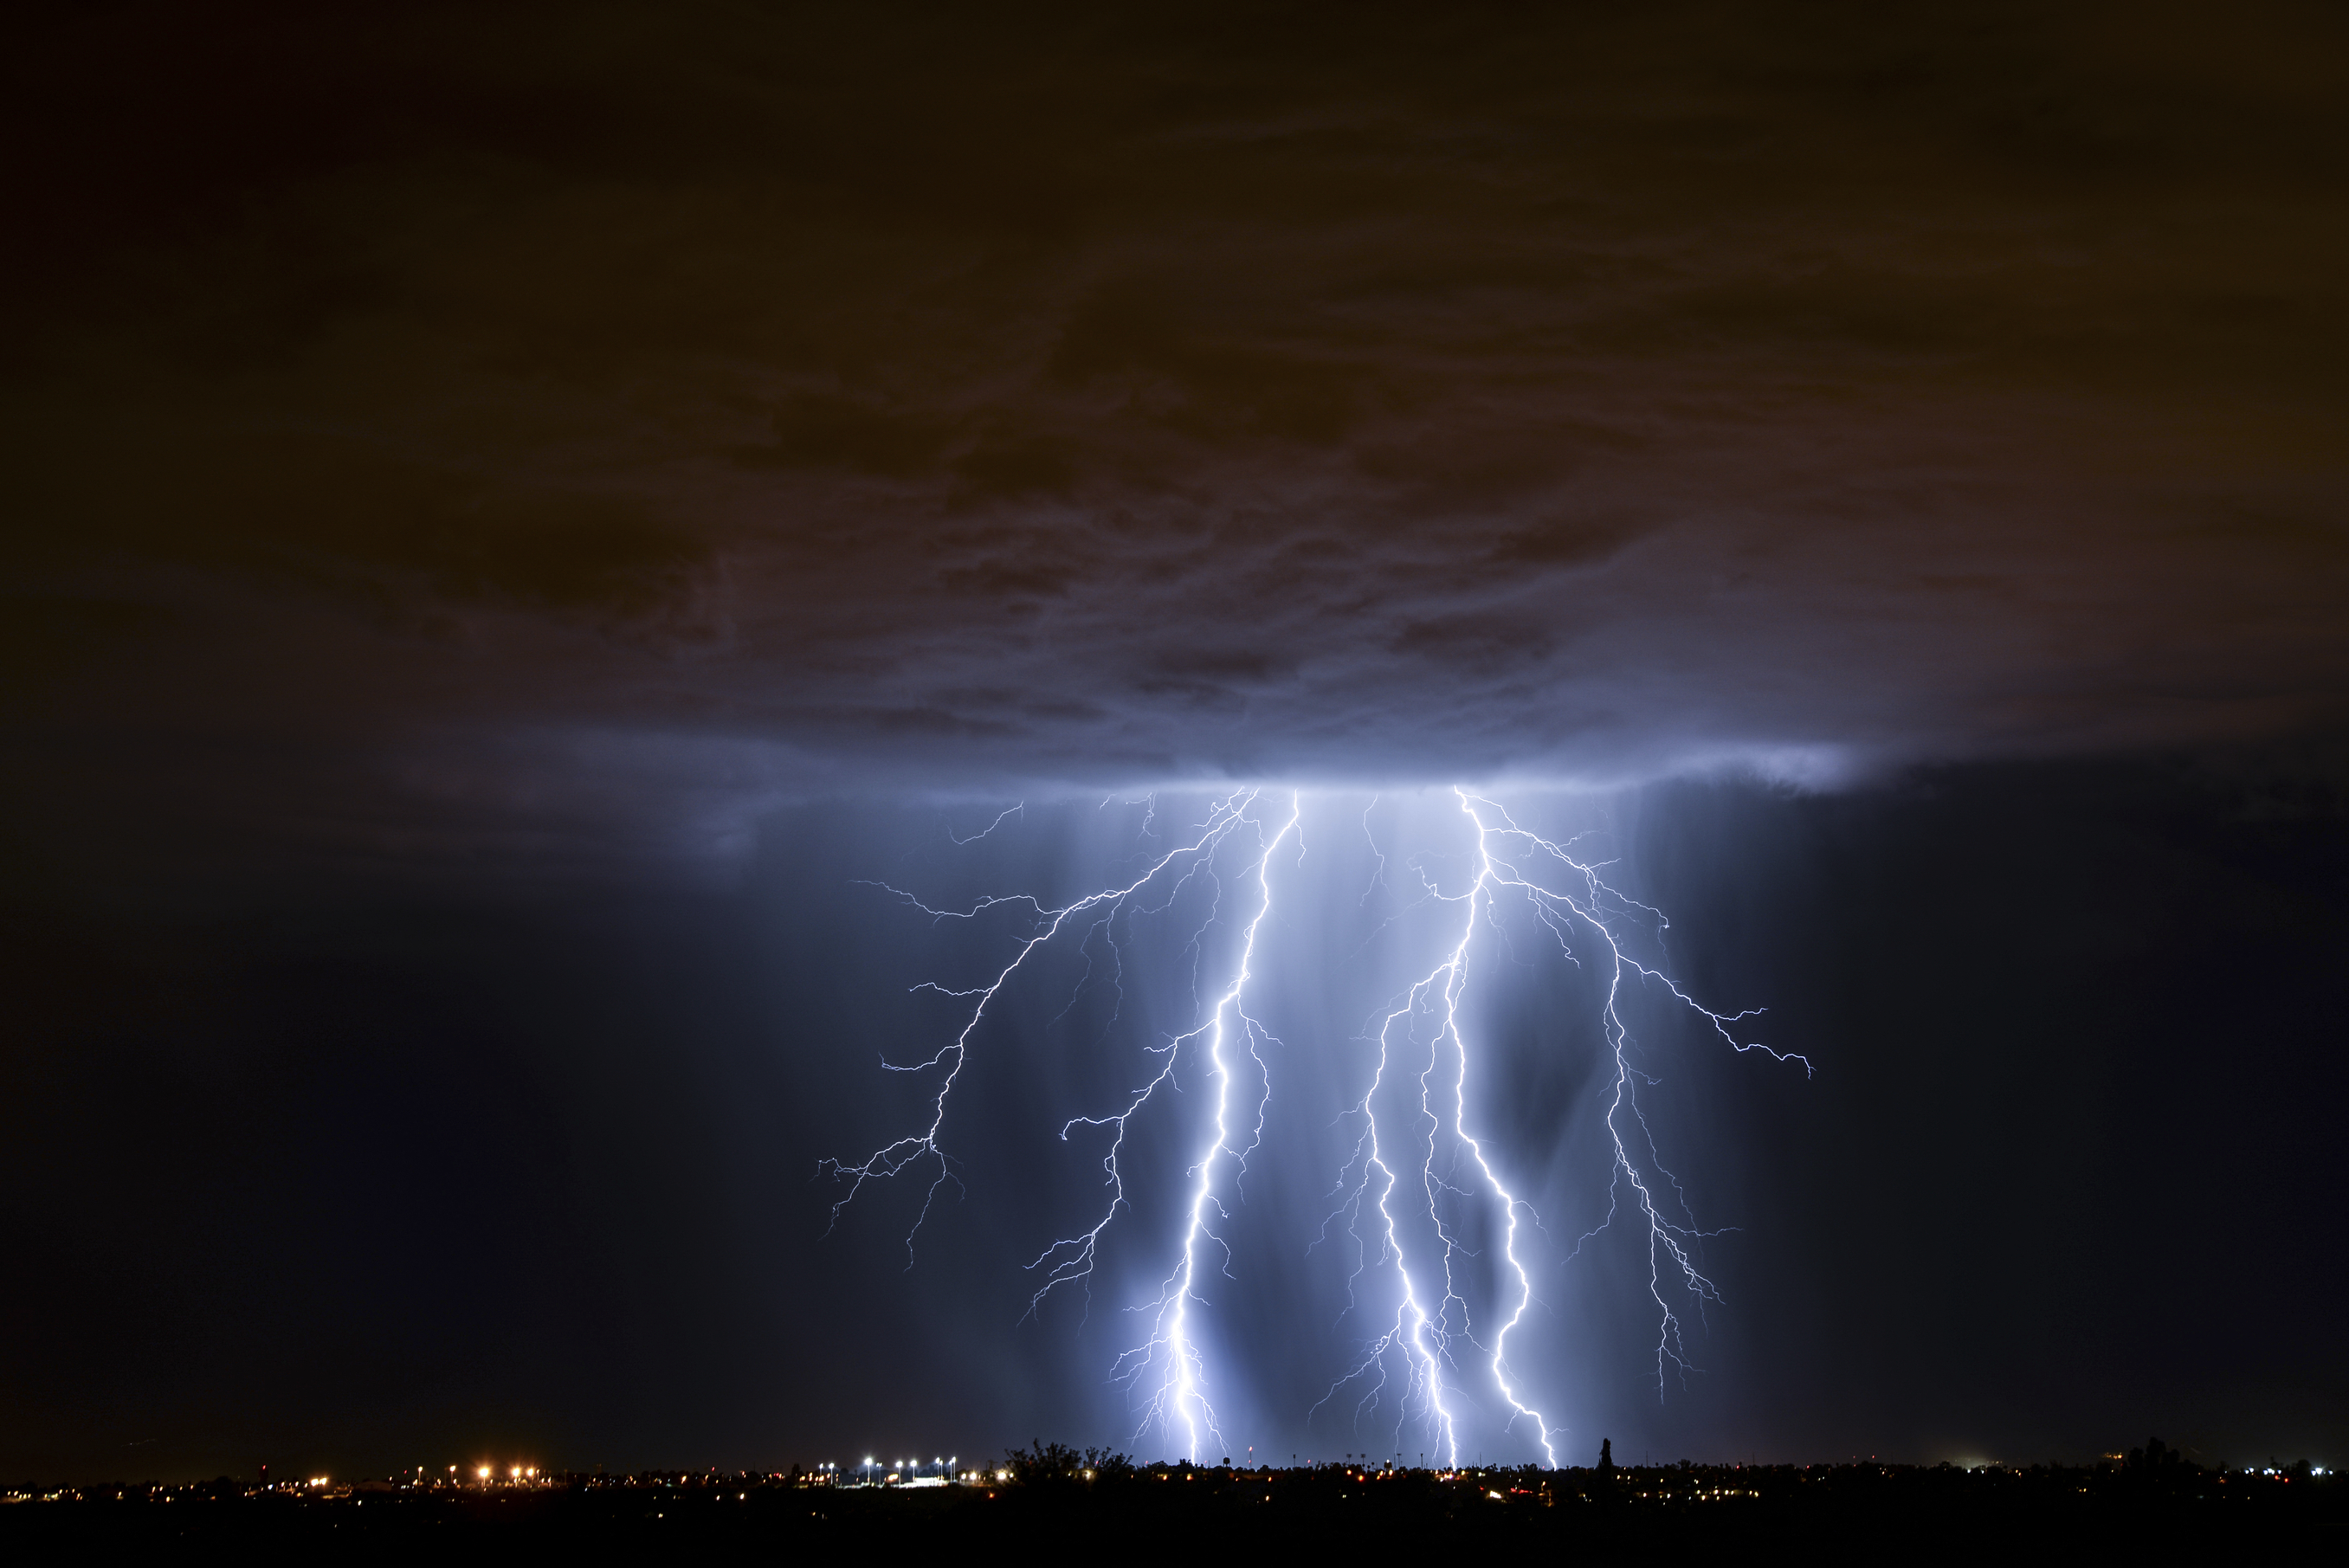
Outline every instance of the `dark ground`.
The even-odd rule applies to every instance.
[[[451,1489],[299,1497],[252,1493],[239,1481],[172,1489],[96,1489],[0,1507],[0,1553],[16,1561],[112,1556],[358,1561],[601,1559],[823,1561],[982,1554],[1162,1556],[1205,1550],[1223,1555],[1427,1553],[1609,1562],[2186,1561],[2335,1562],[2349,1535],[2349,1491],[2336,1476],[2221,1474],[2173,1464],[2166,1473],[2141,1467],[1971,1471],[1909,1467],[1682,1467],[1619,1470],[1489,1471],[1448,1479],[1423,1472],[1143,1470],[1121,1480],[901,1491],[812,1488],[762,1476],[581,1477],[533,1491]]]

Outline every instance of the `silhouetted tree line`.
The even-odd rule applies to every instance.
[[[1101,1448],[1076,1449],[1063,1444],[1037,1439],[1031,1448],[1007,1449],[1007,1465],[1016,1484],[1026,1486],[1048,1486],[1083,1483],[1118,1482],[1133,1479],[1137,1468],[1128,1454]]]

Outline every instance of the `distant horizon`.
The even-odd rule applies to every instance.
[[[491,1460],[478,1456],[455,1465],[414,1467],[378,1472],[342,1472],[297,1465],[264,1479],[256,1465],[240,1472],[57,1477],[0,1479],[0,1497],[19,1498],[47,1490],[141,1485],[202,1486],[220,1480],[304,1489],[318,1478],[329,1485],[399,1480],[402,1475],[459,1489],[552,1484],[604,1476],[613,1479],[717,1476],[817,1480],[825,1460],[762,1466],[647,1464],[622,1469],[595,1464],[565,1467],[512,1456]],[[2127,1463],[2128,1449],[2075,1457],[1905,1460],[1873,1455],[1787,1460],[1617,1457],[1617,1470],[1817,1469],[1883,1466],[1904,1470],[2027,1470],[2034,1468],[2092,1470]],[[1146,1460],[1111,1448],[1104,1449],[1145,1472],[1214,1470],[1281,1470],[1344,1468],[1348,1456],[1303,1457],[1292,1462],[1266,1460],[1198,1463],[1166,1458]],[[2285,1459],[2216,1460],[2183,1449],[2183,1459],[2209,1471],[2279,1475],[2304,1466],[2317,1477],[2333,1476],[2335,1468],[2303,1454]],[[858,1478],[862,1465],[841,1460],[838,1484],[878,1487],[892,1471],[938,1474],[934,1465],[883,1460],[870,1480]],[[1548,1467],[1474,1461],[1459,1467],[1461,1472],[1576,1471],[1599,1469],[1596,1451],[1587,1460]],[[1436,1474],[1452,1473],[1451,1468],[1356,1454],[1353,1467],[1372,1470],[1385,1467]],[[974,1485],[999,1484],[989,1478],[1018,1449],[989,1459]],[[486,1462],[495,1472],[485,1479],[476,1473]],[[520,1479],[507,1473],[517,1467],[531,1471]]]

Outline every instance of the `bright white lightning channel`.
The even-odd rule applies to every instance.
[[[1398,1291],[1394,1313],[1307,1418],[1350,1387],[1358,1425],[1396,1384],[1395,1434],[1415,1414],[1447,1463],[1459,1462],[1459,1398],[1471,1397],[1464,1362],[1472,1352],[1509,1412],[1505,1421],[1556,1464],[1553,1428],[1510,1367],[1509,1340],[1537,1297],[1518,1246],[1521,1222],[1535,1220],[1469,1126],[1469,1078],[1476,1054],[1461,1017],[1479,935],[1506,944],[1496,904],[1518,900],[1575,964],[1588,958],[1604,985],[1599,1032],[1615,1068],[1604,1123],[1613,1150],[1607,1213],[1576,1248],[1630,1210],[1644,1223],[1651,1296],[1658,1309],[1657,1378],[1689,1366],[1671,1290],[1717,1300],[1692,1252],[1700,1239],[1641,1112],[1621,1000],[1628,986],[1657,986],[1739,1051],[1757,1050],[1809,1069],[1805,1058],[1741,1039],[1732,1027],[1754,1013],[1713,1013],[1626,947],[1630,925],[1664,931],[1661,913],[1620,895],[1573,849],[1521,827],[1495,802],[1461,788],[1453,792],[1474,841],[1466,886],[1448,888],[1421,867],[1422,902],[1458,906],[1456,934],[1433,966],[1401,986],[1375,1022],[1365,1088],[1350,1112],[1360,1130],[1338,1183],[1336,1212],[1352,1234],[1358,1258],[1348,1297],[1369,1267],[1392,1264]],[[1304,797],[1289,792],[1284,811],[1254,789],[1216,799],[1199,826],[1132,880],[1053,908],[1025,895],[983,899],[967,910],[938,910],[895,888],[886,890],[936,923],[1014,911],[1030,924],[990,983],[957,991],[929,982],[916,988],[972,1002],[956,1037],[926,1060],[891,1069],[943,1072],[926,1128],[854,1161],[823,1162],[849,1188],[833,1207],[834,1221],[869,1181],[924,1171],[929,1184],[906,1243],[908,1253],[954,1164],[940,1140],[953,1087],[993,1006],[1033,956],[1070,933],[1104,931],[1123,971],[1114,924],[1121,913],[1164,913],[1195,880],[1214,892],[1208,914],[1185,947],[1195,968],[1223,904],[1216,860],[1243,842],[1252,895],[1226,980],[1187,1030],[1149,1049],[1156,1066],[1116,1110],[1064,1123],[1108,1131],[1103,1207],[1089,1228],[1054,1242],[1027,1265],[1040,1276],[1030,1312],[1063,1284],[1090,1287],[1106,1231],[1129,1202],[1123,1162],[1131,1124],[1173,1083],[1181,1063],[1196,1059],[1213,1090],[1212,1115],[1186,1170],[1180,1246],[1155,1299],[1141,1306],[1150,1333],[1115,1360],[1113,1377],[1137,1391],[1143,1430],[1154,1426],[1195,1460],[1221,1441],[1194,1314],[1204,1307],[1202,1255],[1219,1252],[1229,1273],[1224,1181],[1236,1184],[1263,1138],[1272,1076],[1261,1047],[1277,1041],[1247,1003],[1263,926],[1274,911],[1276,856],[1303,857]],[[1498,1229],[1502,1297],[1480,1326],[1464,1283],[1477,1253],[1463,1230],[1480,1205]],[[1258,1088],[1252,1117],[1235,1114],[1242,1051]],[[1433,1245],[1406,1247],[1412,1228]]]
[[[1521,897],[1568,960],[1578,961],[1576,934],[1587,936],[1606,976],[1601,1031],[1615,1069],[1605,1122],[1612,1148],[1608,1213],[1581,1242],[1611,1225],[1626,1185],[1646,1226],[1650,1294],[1659,1311],[1657,1358],[1660,1388],[1668,1366],[1686,1368],[1681,1321],[1665,1292],[1668,1273],[1700,1301],[1718,1298],[1713,1284],[1696,1267],[1690,1245],[1707,1233],[1670,1216],[1654,1196],[1658,1180],[1679,1186],[1659,1161],[1638,1096],[1620,1002],[1627,980],[1659,985],[1739,1051],[1757,1050],[1810,1069],[1806,1058],[1739,1039],[1730,1026],[1759,1013],[1718,1014],[1695,1002],[1658,969],[1629,954],[1618,922],[1645,917],[1660,934],[1668,923],[1660,911],[1624,897],[1568,848],[1522,828],[1496,803],[1456,787],[1454,793],[1475,834],[1474,874],[1464,889],[1449,892],[1422,872],[1426,897],[1462,908],[1457,939],[1434,967],[1413,981],[1377,1022],[1374,1071],[1354,1110],[1361,1133],[1338,1185],[1338,1217],[1357,1227],[1366,1206],[1374,1214],[1378,1260],[1392,1262],[1402,1285],[1394,1316],[1321,1401],[1359,1386],[1358,1419],[1386,1388],[1392,1361],[1400,1360],[1401,1411],[1417,1408],[1448,1463],[1459,1462],[1459,1427],[1446,1398],[1447,1371],[1457,1371],[1460,1346],[1480,1346],[1458,1275],[1470,1253],[1446,1210],[1475,1199],[1437,1167],[1444,1147],[1464,1155],[1499,1213],[1504,1263],[1515,1297],[1484,1350],[1492,1381],[1509,1410],[1507,1429],[1528,1426],[1546,1460],[1555,1466],[1554,1429],[1521,1396],[1507,1358],[1508,1340],[1536,1297],[1517,1247],[1521,1220],[1536,1216],[1506,1185],[1468,1122],[1467,1083],[1473,1052],[1459,1023],[1472,947],[1481,930],[1504,942],[1494,904],[1504,893]],[[1439,1245],[1440,1269],[1413,1268],[1392,1202],[1401,1179],[1389,1150],[1398,1145],[1415,1152],[1423,1213]],[[1407,1129],[1391,1129],[1380,1108],[1398,1051],[1408,1047],[1420,1061]],[[1628,1142],[1622,1119],[1628,1114],[1640,1131]],[[1449,1095],[1435,1088],[1438,1072],[1449,1073]]]

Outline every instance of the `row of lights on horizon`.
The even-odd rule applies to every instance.
[[[888,1480],[919,1475],[926,1469],[943,1475],[958,1462],[958,1456],[936,1457],[926,1465],[918,1460],[903,1460],[890,1462]],[[856,1474],[871,1479],[880,1469],[880,1461],[868,1455],[855,1470]],[[842,1473],[840,1465],[834,1461],[824,1461],[817,1466],[818,1474],[836,1476]],[[973,1470],[968,1479],[978,1479],[978,1472]]]
[[[512,1481],[538,1479],[541,1471],[535,1467],[514,1465],[508,1468],[506,1478]],[[497,1467],[485,1463],[477,1466],[473,1471],[473,1477],[485,1483],[498,1477]],[[323,1488],[329,1484],[331,1477],[316,1476],[295,1484],[313,1489]],[[412,1472],[419,1482],[429,1472],[427,1467],[419,1466]],[[460,1475],[461,1467],[451,1465],[447,1468],[447,1473],[453,1478]]]
[[[943,1476],[958,1463],[958,1456],[945,1456],[925,1462],[915,1459],[890,1461],[887,1481],[918,1477],[926,1470]],[[504,1479],[512,1483],[536,1480],[542,1475],[538,1467],[515,1464],[506,1468]],[[1346,1457],[1347,1469],[1391,1468],[1395,1461],[1349,1453]],[[481,1462],[472,1469],[473,1477],[485,1485],[500,1478],[498,1466]],[[876,1459],[868,1455],[855,1470],[857,1475],[869,1480],[876,1478],[882,1467]],[[331,1478],[319,1476],[287,1484],[312,1489],[328,1486]],[[827,1460],[817,1466],[817,1474],[838,1477],[842,1472],[839,1463]],[[2271,1467],[2246,1467],[2244,1473],[2269,1476],[2287,1474],[2285,1470]],[[2331,1473],[2325,1467],[2311,1466],[2310,1475],[2322,1478]],[[975,1470],[962,1476],[965,1480],[983,1480],[983,1472]],[[459,1477],[461,1467],[452,1464],[446,1469],[450,1477]],[[429,1470],[420,1465],[412,1472],[420,1482]],[[1011,1472],[999,1470],[994,1479],[1008,1480]],[[1983,1468],[1992,1468],[1988,1461],[1977,1461]],[[1253,1465],[1253,1448],[1248,1459]]]
[[[956,1455],[934,1459],[926,1465],[916,1460],[892,1460],[888,1474],[879,1484],[918,1477],[926,1469],[942,1476],[958,1462]],[[506,1468],[505,1478],[512,1485],[539,1479],[541,1472],[537,1467],[515,1464]],[[1366,1472],[1375,1468],[1392,1468],[1392,1461],[1371,1460],[1369,1456],[1347,1455],[1348,1469],[1359,1467]],[[473,1468],[472,1476],[485,1486],[499,1479],[498,1466],[483,1462]],[[874,1482],[881,1467],[877,1460],[869,1456],[854,1470],[869,1483]],[[280,1485],[296,1489],[321,1489],[329,1485],[330,1477],[318,1476]],[[2266,1468],[2247,1466],[2242,1473],[2270,1477],[2288,1475],[2289,1471],[2271,1466]],[[842,1472],[837,1462],[826,1461],[816,1466],[817,1474],[837,1478]],[[2313,1477],[2325,1477],[2334,1472],[2323,1466],[2311,1466],[2309,1472]],[[987,1478],[977,1470],[960,1475],[965,1481],[978,1481]],[[1008,1482],[1011,1471],[1000,1469],[992,1479]],[[412,1472],[420,1483],[429,1471],[421,1465]],[[446,1469],[450,1477],[460,1476],[460,1467],[452,1464]],[[1464,1469],[1438,1475],[1469,1473]],[[1088,1469],[1084,1478],[1091,1480],[1093,1472]],[[1980,1468],[1995,1468],[1985,1461]]]

